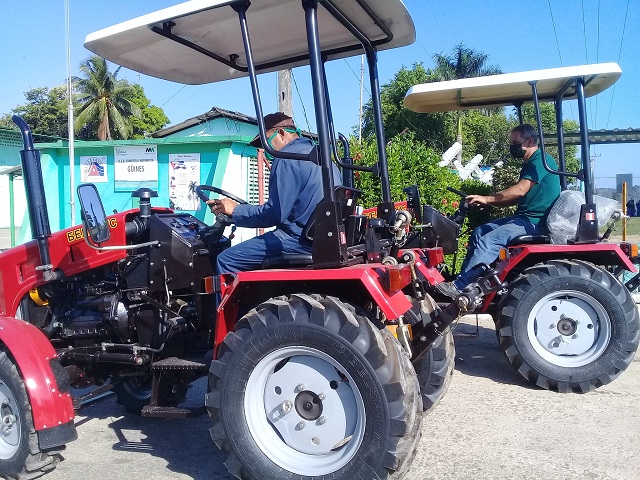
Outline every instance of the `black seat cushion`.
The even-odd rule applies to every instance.
[[[261,265],[261,269],[284,268],[310,266],[313,262],[312,253],[308,254],[284,254],[272,257],[265,258]]]
[[[524,244],[551,244],[551,239],[550,235],[546,234],[535,234],[533,235],[523,235],[515,237],[508,243],[508,246],[512,246]]]

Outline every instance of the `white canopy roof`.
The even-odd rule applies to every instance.
[[[511,105],[533,101],[531,82],[537,82],[538,97],[540,101],[549,101],[554,99],[566,82],[579,77],[585,77],[585,96],[589,97],[597,94],[614,84],[622,73],[620,67],[615,63],[597,64],[538,70],[421,84],[411,87],[405,96],[404,105],[410,110],[421,113],[450,111]],[[577,98],[574,86],[570,86],[564,94],[563,99]]]
[[[85,39],[86,48],[118,65],[152,76],[186,84],[198,84],[209,83],[249,75],[246,71],[236,69],[153,31],[152,27],[162,28],[166,22],[172,22],[171,33],[178,36],[227,60],[235,58],[240,68],[247,65],[239,23],[238,15],[231,5],[239,2],[232,0],[193,0],[142,16],[90,34]],[[253,0],[246,14],[254,61],[260,73],[308,64],[308,50],[304,11],[299,0]],[[415,41],[415,31],[412,19],[401,0],[329,0],[375,44],[381,42],[376,49],[381,50],[407,45]],[[318,23],[322,50],[332,59],[346,57],[363,53],[358,41],[322,5],[318,9]],[[393,35],[391,40],[364,10],[363,5],[373,11]]]

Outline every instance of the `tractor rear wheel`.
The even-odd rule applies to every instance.
[[[421,393],[424,413],[430,413],[444,396],[448,389],[452,378],[455,364],[455,347],[453,333],[449,328],[444,335],[437,338],[427,352],[413,365],[417,375]]]
[[[498,307],[499,312],[496,326],[501,348],[509,361],[524,377],[543,388],[564,392],[584,393],[613,381],[632,361],[640,339],[640,323],[637,309],[627,289],[608,272],[592,264],[582,261],[555,260],[528,268],[509,286],[509,290]]]
[[[37,478],[54,469],[61,458],[59,453],[62,449],[44,452],[39,449],[38,435],[34,428],[30,402],[23,381],[15,364],[4,352],[0,350],[0,477],[10,479]]]
[[[231,473],[242,479],[380,478],[401,479],[407,472],[420,437],[422,416],[422,405],[415,373],[401,346],[386,329],[377,327],[362,309],[329,296],[298,294],[269,300],[252,310],[240,320],[218,348],[217,360],[212,361],[209,378],[211,392],[207,394],[205,403],[214,423],[211,433],[213,439],[228,456],[225,464]]]

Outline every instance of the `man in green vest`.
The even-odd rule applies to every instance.
[[[471,205],[492,205],[501,206],[518,205],[514,215],[487,223],[476,228],[470,238],[468,251],[460,273],[454,281],[442,283],[437,287],[440,292],[452,298],[456,297],[464,288],[475,280],[479,273],[475,267],[481,264],[489,265],[498,257],[500,249],[504,248],[514,238],[521,235],[540,234],[548,233],[546,222],[551,207],[560,194],[560,183],[559,176],[548,171],[544,167],[535,129],[530,124],[522,124],[511,130],[510,137],[510,152],[513,158],[523,158],[523,166],[520,172],[519,181],[514,185],[493,195],[470,195],[464,200]],[[550,155],[546,154],[546,163],[551,170],[558,170],[556,162]]]

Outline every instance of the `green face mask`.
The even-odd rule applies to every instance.
[[[275,150],[275,149],[272,143],[273,138],[275,138],[278,133],[277,129],[275,133],[268,137],[267,142],[268,145],[271,149]],[[283,130],[289,133],[296,133],[301,138],[302,134],[300,130],[296,128],[297,129],[289,128],[283,128]],[[271,161],[275,158],[265,150],[264,154],[266,158]]]

